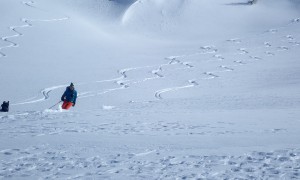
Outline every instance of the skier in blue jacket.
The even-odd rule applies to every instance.
[[[62,109],[66,109],[67,110],[71,108],[72,105],[74,107],[76,103],[77,96],[77,92],[74,87],[74,84],[72,83],[71,82],[70,86],[67,87],[64,93],[61,98],[61,101],[63,101]]]

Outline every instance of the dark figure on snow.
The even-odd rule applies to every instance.
[[[67,87],[65,92],[64,93],[61,98],[61,101],[63,101],[62,109],[66,109],[66,110],[70,108],[72,106],[74,107],[76,103],[77,96],[77,92],[74,87],[74,84],[72,83],[71,82],[70,86]]]
[[[9,110],[9,101],[6,102],[5,100],[1,106],[1,110],[0,111],[3,112],[8,112]]]
[[[258,3],[257,2],[257,0],[250,0],[247,2],[251,5]]]

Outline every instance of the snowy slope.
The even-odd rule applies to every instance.
[[[231,0],[214,1],[198,0],[109,0],[38,0],[34,1],[0,0],[0,69],[1,73],[0,90],[0,100],[11,100],[10,113],[0,113],[0,179],[178,179],[259,179],[299,179],[300,153],[299,129],[300,105],[300,52],[300,14],[298,1],[259,1],[254,5],[235,5],[243,1]],[[62,111],[58,106],[48,109],[59,101],[62,94],[71,81],[79,94],[77,105],[69,111]]]

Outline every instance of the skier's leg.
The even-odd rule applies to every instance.
[[[66,109],[66,107],[68,103],[67,101],[64,101],[62,105],[62,109]]]
[[[64,108],[65,109],[67,110],[71,108],[73,104],[72,102],[67,102]]]

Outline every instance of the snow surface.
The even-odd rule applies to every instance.
[[[79,0],[38,0],[32,1],[0,0],[0,69],[1,73],[0,90],[0,100],[10,100],[10,113],[0,113],[0,179],[271,179],[300,179],[300,60],[300,20],[299,1],[279,0],[275,2],[270,0],[259,1],[254,5],[245,5],[243,0]],[[70,82],[74,83],[79,96],[76,106],[69,111],[63,111],[57,104],[54,108],[48,109],[59,102],[61,95]]]

